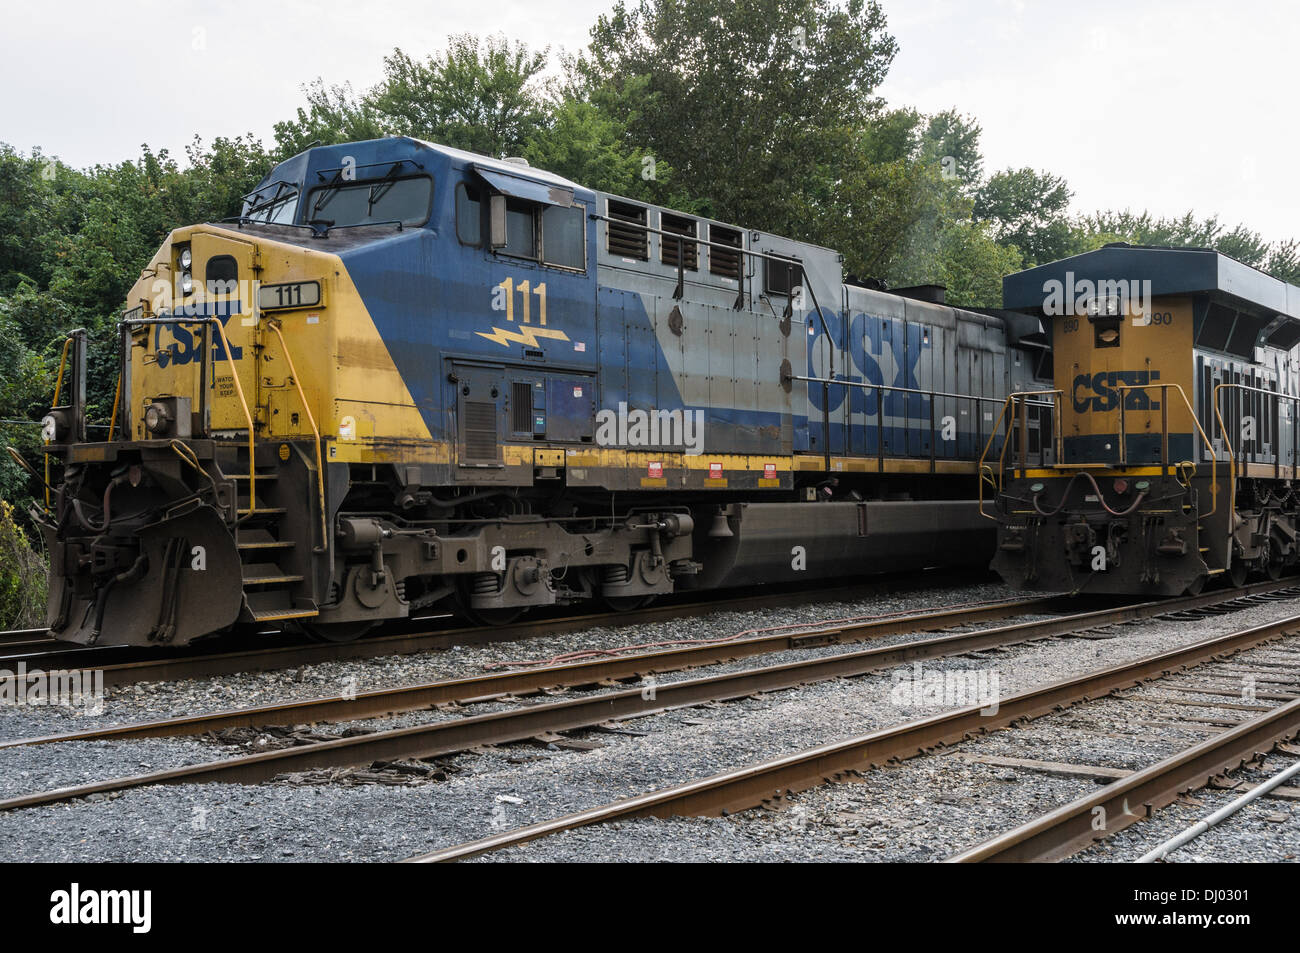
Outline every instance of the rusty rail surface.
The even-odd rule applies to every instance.
[[[281,669],[332,661],[350,661],[525,639],[601,626],[628,626],[692,616],[709,612],[738,611],[806,604],[811,600],[859,599],[894,589],[916,590],[936,585],[957,585],[970,574],[944,573],[933,576],[911,577],[908,587],[900,587],[896,576],[845,583],[841,581],[830,587],[727,596],[705,600],[692,593],[686,601],[668,601],[637,610],[577,613],[563,616],[548,615],[502,626],[472,626],[371,636],[347,643],[295,642],[288,644],[264,644],[220,652],[181,649],[150,651],[128,646],[83,647],[41,639],[39,643],[48,650],[21,655],[0,655],[0,668],[12,673],[21,662],[29,668],[102,671],[105,689],[147,681],[167,681]],[[409,625],[421,620],[394,620]],[[0,674],[1,683],[12,674]]]
[[[1030,720],[1215,659],[1300,633],[1300,614],[1093,672],[1001,698],[995,714],[976,705],[884,729],[672,787],[621,800],[555,819],[409,858],[410,862],[441,862],[462,859],[528,842],[558,832],[611,821],[645,817],[716,816],[748,809],[890,761],[907,759],[1003,727]]]
[[[856,642],[895,635],[919,633],[1051,610],[1063,601],[1058,597],[1044,597],[898,615],[827,628],[779,632],[564,664],[388,688],[345,696],[339,695],[65,733],[0,741],[0,749],[72,741],[111,740],[190,735],[231,728],[333,722],[379,717],[446,704],[483,701],[504,696],[534,694],[544,690],[611,683],[795,649]],[[1276,597],[1298,587],[1266,582],[1250,588],[1258,591],[1220,593],[1099,610],[1041,622],[1019,623],[977,633],[981,638],[950,643],[950,637],[931,641],[973,651],[990,637],[997,644],[1067,634],[1074,629],[1229,604],[1242,600]]]
[[[198,734],[233,727],[256,727],[355,720],[417,710],[443,704],[483,701],[509,695],[535,694],[546,689],[594,685],[730,661],[791,649],[848,643],[893,635],[921,632],[1042,611],[1058,603],[1055,597],[986,604],[978,607],[913,613],[832,628],[768,634],[634,654],[383,689],[346,696],[340,695],[59,734],[0,741],[0,749],[68,741],[113,740]],[[1013,626],[991,631],[1013,633],[1020,627]],[[1073,623],[1061,622],[1056,628],[1064,629]]]
[[[1300,734],[1300,698],[1252,718],[1127,777],[1111,783],[1097,793],[1079,799],[951,857],[947,862],[1043,862],[1063,859],[1147,817],[1175,800],[1181,793],[1203,787],[1209,780]],[[1093,825],[1098,817],[1105,817],[1105,826],[1099,831]]]

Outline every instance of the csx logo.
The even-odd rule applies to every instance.
[[[1103,412],[1118,409],[1120,392],[1116,389],[1116,385],[1145,385],[1159,381],[1160,371],[1111,371],[1092,374],[1079,374],[1074,380],[1072,390],[1072,402],[1076,413]],[[1155,399],[1145,390],[1132,390],[1126,392],[1124,408],[1128,410],[1160,410],[1159,401]]]
[[[879,385],[889,384],[893,389],[885,391],[882,412],[886,417],[919,417],[929,414],[929,398],[923,394],[907,392],[920,390],[917,369],[923,350],[931,347],[928,336],[919,325],[862,313],[854,314],[846,323],[840,315],[827,311],[826,316],[832,342],[837,354],[847,350],[853,367],[842,371],[837,366],[835,379]],[[829,388],[830,410],[837,410],[847,398],[851,413],[877,414],[878,388],[836,387]],[[821,321],[814,311],[809,319],[811,332],[808,354],[809,376],[817,376],[824,360],[825,338]],[[809,385],[809,400],[817,410],[825,410],[821,385]],[[846,349],[844,338],[846,332],[848,345]]]
[[[154,351],[160,369],[172,365],[186,365],[198,359],[202,348],[202,326],[172,325],[155,325]],[[220,337],[213,332],[213,361],[222,361],[227,359]],[[225,326],[233,314],[240,313],[237,303],[228,313],[217,315]],[[234,361],[242,359],[242,347],[231,344],[231,355]],[[173,339],[170,344],[165,345],[162,340],[165,331]]]

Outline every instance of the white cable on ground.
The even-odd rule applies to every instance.
[[[1300,760],[1296,763],[1204,819],[1181,834],[1163,843],[1137,860],[1136,863],[1151,863],[1164,859],[1167,854],[1185,845],[1206,831],[1212,826],[1235,813],[1247,804],[1268,793],[1291,778],[1300,774]]]

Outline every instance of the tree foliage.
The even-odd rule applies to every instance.
[[[1057,260],[1070,252],[1073,236],[1067,216],[1072,194],[1063,178],[1028,168],[1004,170],[992,176],[975,191],[974,217],[989,224],[992,233],[1000,243],[1017,247],[1023,256],[1025,265],[1031,266]]]

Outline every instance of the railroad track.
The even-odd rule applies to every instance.
[[[788,627],[786,631],[715,640],[680,647],[412,685],[197,715],[0,742],[0,749],[70,741],[115,740],[200,734],[238,727],[258,727],[358,720],[446,705],[462,705],[564,689],[611,685],[652,675],[700,667],[792,649],[848,643],[898,634],[935,631],[1059,608],[1059,596],[998,602],[946,610],[906,613],[829,628]]]
[[[20,665],[29,669],[102,672],[104,689],[150,681],[169,681],[291,668],[330,661],[350,661],[447,649],[451,647],[520,640],[602,626],[625,626],[657,622],[713,612],[776,608],[807,603],[810,596],[830,601],[860,598],[878,593],[971,583],[972,574],[942,572],[905,577],[881,577],[828,587],[753,591],[706,600],[698,596],[682,597],[637,610],[546,615],[513,624],[493,627],[473,626],[390,632],[343,643],[320,643],[275,636],[251,644],[246,639],[227,651],[211,652],[201,646],[165,651],[123,647],[79,647],[44,639],[0,645],[0,682],[13,678]],[[407,625],[429,623],[427,619],[407,621]]]
[[[1289,638],[1272,658],[1286,651],[1287,661],[1242,660],[1265,685],[1275,687],[1251,693],[1254,700],[1249,705],[1223,699],[1242,697],[1242,686],[1228,687],[1221,682],[1185,684],[1170,676],[1162,680],[1176,696],[1157,699],[1168,704],[1220,710],[1224,715],[1202,719],[1210,736],[1138,771],[1110,768],[1108,785],[950,857],[949,862],[1038,862],[1062,860],[1156,814],[1183,794],[1201,789],[1219,777],[1279,748],[1283,754],[1300,755],[1300,749],[1287,744],[1300,733],[1300,624],[1288,627]],[[1259,795],[1300,801],[1300,788],[1288,785]],[[1195,671],[1198,678],[1228,674],[1220,662]],[[1098,766],[1072,766],[1096,776]],[[1251,713],[1237,719],[1230,715],[1243,709]],[[1056,765],[1055,769],[1068,771],[1072,765]],[[1192,697],[1207,694],[1218,701]],[[1127,700],[1150,701],[1139,695]]]
[[[1075,636],[1106,627],[1178,612],[1215,611],[1300,595],[1300,586],[1280,583],[1263,583],[1230,592],[1116,607],[959,633],[655,685],[649,692],[642,686],[419,725],[381,731],[21,796],[0,802],[0,810],[17,809],[158,783],[230,782],[257,783],[288,773],[444,756],[483,745],[506,744],[703,703],[731,700],[830,679],[863,675],[913,661],[957,655],[1033,640]],[[466,679],[394,690],[407,693],[400,704],[421,707],[446,701],[484,700],[555,685],[577,686],[793,648],[848,642],[906,631],[921,632],[984,620],[1002,613],[1042,609],[1044,600],[1027,600],[775,636],[771,635],[634,656]],[[222,726],[264,724],[272,712],[282,721],[297,721],[310,711],[318,720],[395,711],[395,695],[374,692],[369,699],[330,698],[203,717],[227,719]],[[169,722],[109,729],[107,737],[144,737],[151,733],[205,730],[197,719],[174,719]],[[70,740],[71,735],[33,741]]]
[[[789,795],[889,763],[913,758],[998,729],[1020,724],[1219,659],[1274,642],[1288,639],[1300,664],[1300,614],[1237,631],[1000,698],[995,713],[976,704],[671,787],[623,799],[558,818],[409,858],[417,862],[439,862],[463,859],[532,841],[562,831],[633,818],[681,816],[718,816],[779,802]],[[1286,702],[1167,761],[1183,764],[1184,776],[1162,782],[1150,780],[1162,766],[1134,773],[1122,789],[1113,784],[1095,795],[1048,815],[1055,822],[1068,814],[1068,822],[1051,834],[1029,834],[1050,821],[1041,818],[1004,838],[1019,845],[1006,851],[984,844],[957,859],[1050,859],[1054,848],[1043,848],[1055,837],[1076,837],[1069,850],[1096,839],[1091,808],[1100,802],[1112,822],[1105,835],[1123,828],[1146,811],[1125,810],[1125,806],[1159,804],[1167,794],[1169,801],[1188,784],[1195,785],[1300,732],[1300,696],[1265,691],[1258,697]]]
[[[7,650],[12,646],[21,646],[34,645],[54,641],[49,637],[47,629],[21,629],[17,630],[0,631],[0,648]]]

